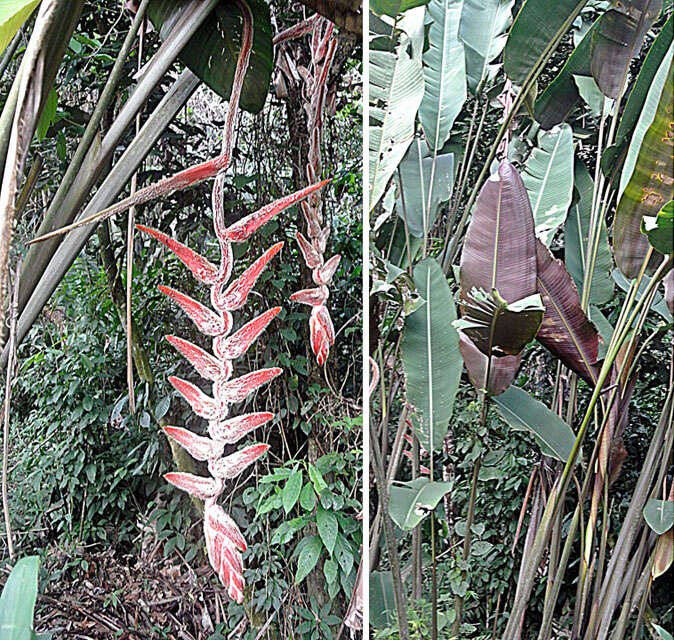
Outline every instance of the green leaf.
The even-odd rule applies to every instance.
[[[216,93],[226,100],[230,96],[242,35],[242,21],[240,12],[229,3],[219,3],[180,53],[179,59]],[[246,0],[253,15],[253,47],[241,94],[240,105],[242,109],[255,113],[261,110],[266,100],[273,67],[272,29],[268,4],[263,0]],[[190,4],[189,0],[152,0],[148,8],[148,16],[157,29],[162,40],[166,38],[181,12]]]
[[[369,208],[371,212],[383,195],[389,181],[412,141],[416,114],[424,94],[424,80],[420,61],[412,59],[410,39],[402,33],[393,51],[373,48],[369,51],[370,74],[369,175]],[[389,38],[383,37],[384,43],[389,43]]]
[[[389,511],[392,520],[403,530],[411,530],[415,527],[428,515],[433,511],[444,495],[451,490],[453,484],[446,482],[431,482],[426,478],[418,478],[408,482],[397,482],[391,485]]]
[[[402,348],[402,357],[406,378],[406,398],[416,412],[415,431],[420,440],[421,446],[428,451],[433,451],[440,447],[447,431],[460,378],[462,367],[458,344],[458,334],[450,324],[457,318],[451,291],[440,267],[434,259],[428,257],[416,266],[413,273],[417,293],[425,302],[415,312],[408,316],[405,323]]]
[[[638,52],[647,32],[662,10],[662,0],[622,0],[609,7],[599,20],[598,27],[593,33],[591,45],[591,66],[592,74],[601,90],[607,96],[614,99],[618,97],[625,82],[632,59]]]
[[[626,277],[633,278],[638,274],[649,247],[648,239],[641,233],[641,221],[644,216],[654,216],[670,200],[674,199],[674,184],[661,178],[662,171],[670,171],[673,162],[672,147],[668,137],[674,122],[674,91],[673,44],[662,62],[649,91],[631,141],[622,171],[618,193],[618,202],[614,225],[614,253],[617,266]]]
[[[369,10],[378,15],[386,15],[394,18],[398,15],[412,8],[422,6],[428,3],[428,0],[370,0],[369,5]]]
[[[493,398],[502,417],[514,430],[526,430],[532,433],[538,442],[544,454],[564,462],[568,460],[575,441],[575,436],[569,425],[552,412],[542,403],[536,400],[521,388],[511,387],[502,394]]]
[[[303,474],[301,468],[292,473],[286,482],[282,492],[282,501],[284,510],[287,515],[290,512],[299,498],[302,487]]]
[[[376,629],[381,629],[392,623],[394,619],[396,611],[392,577],[390,571],[375,571],[370,574],[369,588],[370,606],[370,625]]]
[[[406,215],[408,230],[411,236],[420,238],[424,237],[424,228],[430,231],[436,218],[441,204],[448,201],[451,197],[454,180],[454,153],[436,155],[435,166],[426,146],[419,139],[415,137],[400,165],[400,172],[402,180],[402,187],[397,196],[396,209],[399,216],[403,221]],[[431,195],[430,217],[425,219],[429,209],[428,200],[432,172],[433,174],[433,187]]]
[[[432,20],[428,35],[428,48],[423,55],[423,68],[425,89],[419,112],[420,121],[427,141],[431,151],[438,151],[448,139],[455,119],[459,113],[466,99],[466,82],[464,46],[458,34],[463,2],[459,0],[430,0],[426,10],[428,15]]]
[[[497,73],[498,65],[490,65],[504,49],[506,40],[504,34],[512,19],[512,9],[514,5],[514,0],[463,0],[463,5],[459,29],[459,37],[464,42],[467,83],[471,91],[475,93]]]
[[[299,584],[313,569],[316,565],[320,556],[322,545],[321,539],[317,536],[311,536],[301,550],[298,559],[295,577],[295,584]]]
[[[522,177],[529,195],[535,222],[536,234],[545,244],[549,245],[557,228],[564,223],[572,200],[574,168],[573,134],[569,125],[563,124],[546,132],[539,133],[538,144],[527,160]]]
[[[49,128],[54,122],[58,104],[58,97],[54,88],[52,87],[46,99],[42,113],[36,129],[36,134],[39,141],[44,140],[45,137]]]
[[[573,278],[579,293],[582,293],[584,273],[588,262],[586,258],[594,184],[592,179],[584,164],[579,160],[575,162],[574,173],[574,200],[567,217],[564,231],[565,263],[567,269]],[[613,296],[614,288],[613,281],[610,275],[613,267],[611,251],[609,246],[605,221],[603,221],[600,231],[599,243],[592,277],[589,300],[591,304],[601,305],[609,301]]]
[[[574,78],[578,76],[591,76],[590,57],[591,36],[597,24],[596,21],[589,31],[578,44],[554,79],[535,101],[534,112],[535,119],[540,123],[542,128],[547,130],[565,120],[580,100],[580,93]]]
[[[319,502],[316,515],[316,519],[318,531],[323,544],[332,557],[338,532],[338,522],[335,514],[331,511],[324,509]]]
[[[592,77],[581,75],[574,75],[573,77],[578,89],[579,94],[588,105],[592,113],[597,117],[603,115],[605,101],[605,97]]]
[[[315,506],[316,502],[316,496],[313,485],[308,483],[303,486],[299,499],[300,504],[305,511],[312,511]]]
[[[325,489],[327,489],[327,484],[323,478],[319,470],[313,465],[309,463],[308,471],[309,477],[314,487],[315,491],[319,494]]]
[[[523,85],[527,77],[540,63],[544,57],[549,46],[560,35],[568,30],[576,16],[587,0],[557,0],[553,3],[548,0],[527,0],[520,10],[510,30],[504,53],[504,68],[507,75],[515,85]]]
[[[4,640],[29,640],[34,637],[33,630],[33,619],[38,587],[39,556],[29,556],[19,560],[11,572],[0,596],[0,636]]]
[[[644,217],[642,221],[642,233],[646,234],[651,245],[659,252],[668,255],[674,252],[674,201],[669,201],[660,211],[655,218],[648,217]]]
[[[331,584],[336,581],[338,574],[338,564],[336,560],[332,558],[328,558],[325,562],[323,568],[324,575],[328,584]]]
[[[31,14],[34,9],[38,5],[40,0],[4,0],[0,5],[0,53],[2,53],[11,41],[14,36]]]
[[[665,533],[674,526],[674,501],[668,500],[650,499],[646,504],[644,510],[644,517],[649,526],[656,534],[661,535]]]
[[[674,638],[671,633],[667,632],[665,629],[658,625],[653,623],[652,625],[654,630],[657,632],[659,637],[663,640],[674,640]]]
[[[672,322],[672,316],[669,311],[666,303],[661,294],[656,290],[651,301],[650,310],[655,311],[668,323]],[[627,292],[631,285],[631,281],[627,279],[618,269],[614,269],[611,275],[613,279],[622,291]],[[640,300],[648,286],[650,280],[649,276],[644,275],[637,291],[636,301]]]

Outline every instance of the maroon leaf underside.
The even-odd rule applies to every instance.
[[[521,362],[522,354],[514,356],[492,357],[490,369],[488,392],[492,397],[504,392],[514,380]],[[487,363],[487,356],[481,352],[466,335],[459,331],[459,345],[468,373],[469,378],[474,387],[479,390],[485,388],[485,379]]]
[[[595,384],[597,377],[597,363],[599,340],[598,332],[583,311],[575,284],[561,261],[554,258],[550,251],[541,241],[536,240],[537,258],[537,273],[538,289],[545,307],[545,314],[536,339],[566,366],[575,372],[590,384]]]

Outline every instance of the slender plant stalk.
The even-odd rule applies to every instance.
[[[18,294],[20,278],[20,271],[22,259],[20,256],[15,271],[15,278],[9,318],[10,322],[9,348],[10,354],[6,374],[3,423],[3,448],[2,471],[2,488],[3,508],[8,549],[10,561],[14,561],[15,556],[9,508],[8,489],[8,466],[10,423],[11,414],[10,410],[12,389],[14,381],[16,362],[16,325],[18,314]]]

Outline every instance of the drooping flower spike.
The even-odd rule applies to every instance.
[[[231,407],[282,373],[279,367],[264,368],[233,378],[233,361],[243,355],[280,311],[280,307],[271,308],[233,332],[233,312],[243,306],[261,273],[282,247],[283,243],[277,243],[265,252],[237,278],[230,282],[233,265],[232,243],[244,242],[258,229],[281,211],[315,194],[327,181],[319,182],[269,204],[228,226],[225,220],[223,199],[224,171],[229,163],[241,89],[252,46],[252,15],[244,0],[236,2],[243,16],[243,36],[226,121],[221,155],[216,159],[185,171],[160,183],[152,197],[216,175],[212,195],[214,228],[221,254],[218,264],[212,263],[185,245],[159,231],[138,225],[138,229],[161,242],[181,260],[198,280],[210,288],[210,308],[173,289],[163,286],[158,288],[179,305],[202,333],[212,338],[212,353],[178,336],[168,335],[167,339],[192,365],[200,376],[212,383],[212,395],[191,382],[172,376],[168,380],[190,405],[196,414],[208,420],[208,437],[198,435],[180,426],[164,427],[166,435],[176,441],[197,460],[205,461],[212,478],[177,472],[166,474],[165,479],[178,488],[204,500],[204,534],[209,561],[231,598],[241,604],[244,598],[243,560],[241,553],[246,550],[246,543],[237,525],[217,503],[227,481],[238,476],[268,450],[268,444],[254,444],[224,456],[226,445],[235,443],[275,417],[266,411],[230,417]],[[124,208],[128,201],[123,201],[104,214]]]
[[[324,365],[334,341],[334,329],[326,303],[329,293],[328,288],[340,262],[340,256],[336,255],[325,261],[325,252],[330,230],[329,223],[325,225],[320,194],[316,192],[300,205],[306,222],[308,238],[299,232],[295,235],[297,242],[308,268],[312,270],[312,279],[318,288],[299,291],[291,296],[291,300],[312,306],[310,321],[310,344],[320,366]],[[307,101],[309,140],[308,161],[305,171],[308,182],[315,182],[322,172],[321,149],[323,118],[328,91],[327,82],[336,47],[336,40],[333,33],[334,25],[328,20],[319,16],[315,16],[275,37],[275,45],[311,33],[311,69],[304,74],[304,90]],[[281,64],[281,74],[284,68]]]

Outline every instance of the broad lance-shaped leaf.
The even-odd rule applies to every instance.
[[[486,181],[479,194],[467,233],[461,258],[460,271],[461,299],[465,299],[473,288],[488,291],[496,289],[505,301],[512,302],[526,298],[537,293],[536,276],[536,248],[533,216],[526,188],[518,172],[508,160],[504,160],[496,173]]]
[[[5,2],[0,13],[0,53],[2,53],[12,40],[16,33],[28,19],[35,8],[39,4],[39,0],[12,0],[9,2]]]
[[[36,637],[33,629],[35,605],[38,593],[38,580],[40,561],[39,556],[28,556],[18,560],[7,578],[0,597],[0,625],[3,640],[31,640]]]
[[[402,357],[406,380],[406,399],[415,412],[416,422],[414,429],[422,447],[428,451],[435,451],[441,446],[447,431],[460,378],[462,368],[458,345],[458,335],[451,323],[457,318],[451,292],[441,268],[434,259],[428,258],[416,265],[413,274],[417,293],[424,301],[419,308],[406,318],[402,346]]]
[[[222,455],[224,448],[224,443],[200,436],[189,430],[179,427],[167,426],[162,428],[166,434],[177,442],[190,453],[191,456],[197,460],[205,461]]]
[[[214,353],[220,358],[224,360],[233,360],[238,358],[243,355],[260,334],[264,331],[271,321],[280,311],[282,307],[274,307],[250,321],[230,336],[225,338],[221,337],[216,337],[214,341]]]
[[[231,314],[227,312],[220,316],[208,308],[188,296],[177,291],[171,288],[160,285],[158,289],[177,303],[196,325],[200,332],[210,336],[217,336],[226,334],[231,330],[232,320]]]
[[[371,0],[369,3],[369,10],[378,15],[386,15],[394,18],[400,14],[407,11],[412,8],[418,7],[427,4],[428,0]]]
[[[205,500],[216,497],[222,491],[223,485],[222,481],[209,477],[204,477],[182,472],[172,472],[164,475],[164,479],[171,484],[195,497]]]
[[[619,174],[625,159],[625,154],[632,135],[644,106],[647,95],[653,83],[659,68],[670,47],[674,37],[674,16],[671,16],[665,24],[651,46],[629,93],[615,136],[615,143],[606,149],[602,157],[602,170],[606,176],[612,177]]]
[[[389,37],[382,38],[386,45],[386,50],[378,50],[371,44],[369,55],[370,68],[369,153],[369,210],[372,211],[383,195],[387,185],[410,144],[414,133],[415,117],[424,93],[424,79],[420,61],[413,59],[409,51],[410,40],[402,34],[399,41],[392,51],[388,45],[390,41]]]
[[[568,271],[573,278],[579,293],[582,292],[584,274],[589,265],[587,258],[587,250],[594,183],[589,173],[582,161],[577,159],[574,170],[574,200],[567,216],[564,230],[565,264]],[[609,246],[605,222],[602,222],[598,248],[592,276],[589,300],[590,304],[602,305],[613,297],[614,284],[610,274],[613,268],[611,251]]]
[[[603,93],[610,98],[617,98],[625,81],[632,59],[638,52],[647,32],[662,10],[662,0],[624,0],[609,7],[601,17],[597,28],[592,37],[591,50],[591,66],[592,74]]]
[[[575,436],[569,425],[552,412],[542,403],[534,399],[523,389],[511,386],[508,390],[493,399],[503,419],[515,430],[526,430],[533,434],[545,455],[553,457],[565,463],[568,459],[575,441]]]
[[[238,451],[233,454],[217,459],[209,461],[209,471],[215,478],[226,479],[230,479],[236,477],[246,468],[269,449],[269,444],[257,444]]]
[[[396,482],[391,486],[389,512],[392,519],[403,531],[408,531],[413,529],[428,515],[432,512],[440,501],[452,488],[452,484],[447,482],[431,482],[425,478],[418,478],[408,482]]]
[[[428,49],[423,53],[424,80],[425,88],[419,111],[420,120],[430,151],[438,151],[448,139],[455,120],[459,113],[466,99],[466,82],[464,46],[458,34],[463,2],[459,0],[430,0],[426,10],[432,21],[428,34]]]
[[[203,377],[210,380],[216,380],[225,376],[231,375],[231,364],[221,361],[196,345],[188,341],[178,337],[168,335],[165,339],[173,346],[191,363],[199,374]]]
[[[540,295],[536,294],[508,304],[494,288],[490,294],[482,290],[474,289],[461,301],[462,318],[453,322],[455,328],[466,335],[484,355],[502,356],[519,354],[529,342],[534,339],[543,318],[544,308]]]
[[[574,169],[573,133],[569,125],[563,124],[546,132],[539,133],[538,143],[527,160],[522,177],[528,192],[534,217],[536,234],[546,245],[550,244],[556,230],[565,220],[572,200]]]
[[[656,250],[665,255],[674,254],[674,201],[669,201],[658,213],[655,218],[645,217],[642,220],[642,231],[648,238],[649,242]]]
[[[664,281],[665,297],[664,295],[665,302],[670,314],[674,317],[674,268],[668,272],[664,279]]]
[[[242,39],[242,23],[239,11],[231,5],[218,4],[210,18],[203,23],[179,55],[180,60],[214,91],[224,99],[228,99],[231,93],[234,75],[240,52]],[[240,102],[243,109],[256,113],[262,109],[268,92],[273,64],[272,29],[268,4],[262,0],[245,0],[253,17],[252,34],[253,40],[248,72],[244,79]],[[157,29],[162,40],[167,38],[172,26],[180,16],[180,12],[190,3],[185,0],[153,0],[148,9],[148,16]]]
[[[505,33],[512,20],[512,9],[514,5],[514,0],[463,0],[463,4],[459,29],[459,36],[464,44],[468,85],[471,91],[475,93],[485,80],[488,80],[496,74],[499,66],[491,64],[504,49],[506,41]]]
[[[493,396],[501,394],[511,385],[517,373],[523,354],[519,354],[515,356],[504,356],[500,357],[492,356],[489,374],[489,385],[485,387],[485,378],[488,361],[487,356],[478,349],[470,339],[459,331],[459,347],[471,382],[477,391],[481,392],[486,388],[489,395]]]
[[[624,166],[619,189],[619,199],[614,222],[614,252],[617,266],[628,279],[636,277],[648,250],[649,244],[647,238],[641,232],[641,221],[644,216],[654,216],[674,195],[674,178],[672,174],[674,139],[672,132],[674,125],[674,77],[673,44],[663,61],[650,90],[640,118],[632,138]]]
[[[565,33],[587,0],[558,0],[554,2],[547,0],[526,0],[516,17],[510,30],[504,52],[504,70],[513,83],[520,86],[524,84],[526,78],[541,62],[550,44],[560,33]]]
[[[216,381],[214,388],[214,394],[219,401],[225,403],[236,403],[241,402],[251,393],[261,386],[267,383],[282,373],[282,369],[276,367],[254,371],[237,378],[226,381]]]
[[[226,239],[232,242],[243,242],[248,238],[261,226],[267,222],[274,216],[280,212],[297,203],[329,183],[331,179],[327,179],[314,184],[300,190],[292,194],[283,197],[263,207],[257,211],[246,216],[228,227],[225,232]]]
[[[407,230],[411,236],[423,238],[425,226],[429,232],[437,216],[441,204],[450,200],[454,181],[454,153],[438,154],[434,162],[425,144],[416,136],[400,164],[400,180],[396,175],[396,182],[399,186],[396,204],[396,211],[401,220],[405,220],[406,213]],[[431,175],[433,171],[433,188],[430,194]],[[429,216],[429,194],[431,199]]]
[[[672,565],[674,558],[674,530],[670,530],[659,537],[653,553],[653,562],[651,570],[652,579],[656,579],[667,572]],[[672,640],[672,636],[663,629],[657,625],[653,625],[659,636],[665,640]]]
[[[271,247],[250,266],[244,272],[241,276],[231,283],[225,291],[221,293],[219,285],[213,288],[211,297],[213,306],[217,309],[223,311],[232,311],[241,307],[245,304],[248,295],[254,286],[262,271],[268,263],[280,250],[283,246],[284,242],[279,242]]]
[[[171,250],[190,270],[196,278],[205,284],[210,285],[215,284],[218,273],[218,268],[213,264],[201,256],[185,245],[157,230],[136,224],[137,229],[146,233],[159,241]]]
[[[209,422],[208,431],[211,437],[216,440],[229,444],[236,442],[255,429],[265,424],[274,418],[274,414],[269,412],[260,412],[256,413],[243,414],[227,420],[220,421],[216,420]]]
[[[580,93],[574,78],[574,76],[591,76],[590,61],[590,51],[592,34],[596,28],[598,20],[593,25],[573,51],[564,65],[554,79],[536,99],[534,107],[534,116],[543,129],[547,130],[563,122],[571,113],[580,100]]]
[[[537,278],[539,290],[543,298],[545,313],[537,339],[566,366],[573,370],[592,386],[597,378],[596,366],[599,342],[599,336],[597,330],[590,322],[582,309],[577,289],[570,276],[560,261],[555,259],[548,248],[538,239],[537,244]]]

